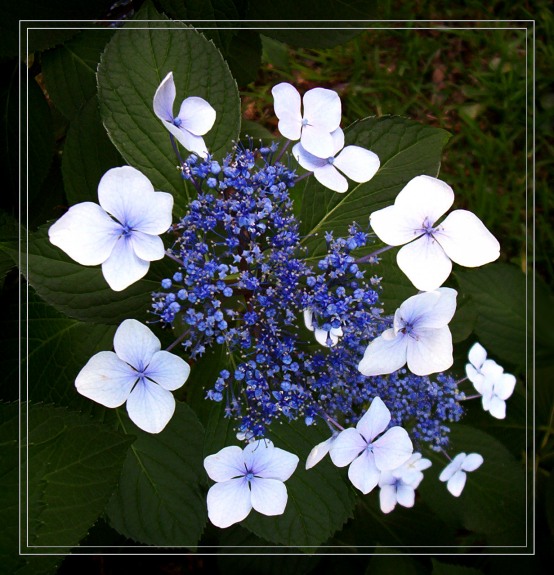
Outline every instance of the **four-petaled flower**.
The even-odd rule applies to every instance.
[[[385,331],[368,345],[357,369],[364,375],[371,376],[391,373],[399,369],[407,362],[408,367],[415,375],[425,375],[446,370],[453,364],[453,354],[452,338],[448,325],[455,312],[457,292],[450,288],[440,288],[436,291],[420,293],[407,299],[395,312],[393,327]]]
[[[176,90],[172,72],[169,72],[156,90],[153,102],[154,113],[163,123],[169,131],[186,149],[203,157],[207,157],[208,151],[202,137],[212,128],[216,118],[216,113],[212,106],[202,98],[194,96],[186,98],[181,104],[177,118],[173,114],[173,107],[176,96]]]
[[[175,408],[175,400],[171,392],[181,387],[189,377],[190,367],[183,359],[169,352],[161,350],[160,342],[148,327],[133,319],[127,319],[119,326],[114,337],[114,352],[102,351],[93,356],[81,370],[76,379],[75,384],[77,391],[84,396],[107,407],[113,408],[121,406],[125,402],[130,419],[140,428],[150,433],[158,433],[163,430],[173,415]]]
[[[308,470],[313,467],[323,459],[327,454],[330,450],[335,440],[338,436],[338,432],[335,432],[331,437],[324,441],[316,445],[310,452],[306,460],[305,468]]]
[[[447,482],[447,489],[453,496],[457,497],[463,492],[467,477],[466,472],[470,472],[476,470],[484,461],[482,455],[475,453],[471,453],[467,455],[464,453],[460,453],[444,468],[439,477],[439,481]]]
[[[294,141],[299,140],[306,151],[320,158],[327,158],[333,156],[335,148],[331,134],[339,127],[341,119],[341,102],[337,93],[331,90],[318,87],[307,91],[302,99],[297,90],[291,85],[287,83],[280,83],[272,88],[275,114],[279,120],[278,129],[283,136]],[[303,104],[303,114],[301,110],[301,104]]]
[[[109,170],[101,179],[98,188],[99,205],[92,202],[85,202],[74,205],[56,222],[48,230],[50,242],[58,247],[80,264],[92,266],[102,264],[102,273],[112,290],[121,291],[147,274],[151,261],[162,259],[165,253],[164,245],[159,235],[167,231],[172,221],[173,197],[168,193],[155,191],[147,177],[133,167],[125,166]]]
[[[215,454],[205,458],[204,466],[210,478],[217,482],[209,489],[207,497],[208,515],[213,524],[222,528],[228,527],[245,519],[252,509],[269,516],[279,515],[284,512],[288,497],[285,481],[292,475],[297,466],[299,459],[296,455],[275,447],[270,440],[262,439],[250,443],[243,449],[237,446],[225,447]]]
[[[378,484],[381,472],[391,470],[401,465],[409,459],[413,451],[413,445],[405,429],[395,426],[385,431],[391,419],[390,411],[379,397],[374,397],[370,407],[354,428],[348,428],[340,432],[332,444],[329,453],[334,464],[339,467],[349,465],[348,476],[353,485],[363,493],[367,494]]]
[[[292,154],[302,167],[312,172],[317,180],[327,188],[340,193],[346,192],[348,188],[348,182],[341,172],[357,183],[367,182],[373,177],[379,168],[380,164],[379,158],[375,153],[355,145],[344,146],[344,132],[339,128],[330,134],[333,141],[333,152],[328,158],[320,158],[308,152],[300,142],[292,148]]]
[[[453,205],[454,195],[451,186],[436,178],[422,175],[414,178],[400,191],[393,205],[371,213],[370,220],[373,230],[382,241],[391,246],[406,245],[400,249],[397,255],[397,264],[417,289],[424,291],[432,291],[441,286],[451,273],[452,261],[467,267],[477,267],[493,261],[499,257],[500,249],[498,241],[487,229],[478,217],[466,210],[454,210],[439,224],[435,223]]]
[[[479,343],[475,343],[470,350],[468,357],[470,363],[466,364],[465,368],[467,377],[472,383],[477,392],[482,395],[482,406],[484,410],[489,412],[493,417],[500,419],[504,419],[506,415],[506,401],[512,394],[514,390],[516,382],[516,378],[512,374],[504,373],[504,369],[493,360],[487,358],[486,350]]]
[[[303,311],[305,326],[311,331],[313,331],[317,342],[326,347],[332,347],[338,343],[339,339],[343,335],[343,331],[340,326],[335,328],[332,327],[328,330],[316,327],[313,324],[313,312],[309,308]]]

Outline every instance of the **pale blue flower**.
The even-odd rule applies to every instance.
[[[453,496],[457,497],[463,492],[467,477],[466,472],[472,472],[481,466],[484,460],[480,454],[474,453],[467,454],[465,453],[460,453],[444,468],[439,477],[439,481],[447,482],[447,489]]]
[[[75,384],[77,391],[84,396],[107,407],[113,408],[121,406],[125,402],[130,419],[140,428],[150,433],[158,433],[163,430],[173,415],[175,408],[175,400],[171,392],[181,387],[189,377],[190,367],[182,358],[161,349],[161,343],[148,327],[133,319],[127,319],[119,326],[114,337],[114,352],[102,351],[93,356],[81,370],[76,379]]]

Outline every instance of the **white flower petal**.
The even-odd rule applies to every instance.
[[[402,484],[397,486],[396,496],[398,504],[399,504],[407,508],[413,507],[415,500],[415,492],[413,486],[407,485]]]
[[[117,357],[115,353],[108,351],[103,351],[94,355],[80,371],[75,381],[76,390],[82,395],[109,408],[114,408],[123,404],[127,399],[138,377],[136,373],[123,361]]]
[[[379,496],[380,506],[382,513],[389,513],[394,510],[397,502],[396,493],[396,487],[390,484],[381,486]]]
[[[319,87],[310,90],[305,93],[303,99],[303,117],[308,120],[310,126],[316,126],[322,130],[330,133],[337,129],[340,124],[342,111],[340,98],[335,91]],[[332,152],[327,155],[334,155]],[[305,148],[311,151],[309,147]]]
[[[175,408],[175,399],[171,393],[157,385],[146,380],[142,379],[137,384],[129,396],[126,405],[128,414],[131,420],[140,428],[150,433],[158,433],[163,430],[173,415]]]
[[[326,159],[334,156],[334,145],[333,138],[329,132],[319,126],[307,125],[303,126],[300,141],[303,148],[308,152],[320,158]]]
[[[414,178],[401,190],[396,199],[394,205],[405,214],[413,218],[417,222],[419,226],[422,226],[426,220],[429,225],[433,225],[452,206],[454,199],[454,193],[451,187],[444,182],[436,178],[425,175],[421,175]]]
[[[248,468],[258,477],[269,479],[274,479],[282,481],[286,481],[293,473],[298,465],[299,459],[296,455],[279,448],[275,448],[268,440],[260,440],[256,446],[255,442],[245,448],[245,458],[248,466],[248,458],[246,454],[250,451],[252,455],[251,464]],[[251,445],[255,446],[251,449],[249,449]]]
[[[480,370],[482,366],[487,358],[487,353],[483,346],[477,342],[470,348],[468,355],[468,360],[476,370]]]
[[[350,464],[348,471],[348,476],[353,485],[364,494],[368,493],[376,487],[379,481],[380,472],[375,464],[373,454],[366,450]]]
[[[463,210],[455,210],[449,214],[440,226],[440,230],[434,234],[437,239],[450,259],[463,266],[470,267],[480,266],[498,259],[500,252],[500,245],[496,238],[491,234],[479,218],[469,211]]]
[[[370,215],[370,224],[373,230],[380,240],[391,246],[396,246],[405,244],[422,235],[423,231],[420,230],[421,224],[413,215],[400,211],[397,207],[393,205],[381,209],[374,212]]]
[[[227,481],[233,478],[245,476],[245,467],[243,454],[243,450],[238,446],[229,446],[220,450],[218,453],[207,456],[204,460],[204,467],[209,477],[213,480],[219,482]]]
[[[305,325],[308,330],[313,331],[314,331],[313,320],[313,313],[311,309],[307,309],[303,310],[303,316]]]
[[[256,478],[251,481],[251,499],[252,507],[260,513],[269,516],[281,515],[284,511],[286,507],[288,496],[285,484],[281,481],[274,479]]]
[[[208,515],[211,522],[216,526],[221,528],[225,528],[241,521],[247,517],[252,508],[250,492],[247,481],[243,478],[238,478],[213,485],[209,490],[207,496]]]
[[[489,413],[494,417],[498,419],[504,419],[506,416],[506,405],[505,401],[496,396],[493,396],[488,407]]]
[[[188,363],[180,357],[164,350],[154,353],[145,372],[145,376],[152,380],[165,389],[172,391],[182,387],[188,378],[190,373],[190,367]]]
[[[169,72],[159,85],[154,96],[153,103],[154,112],[158,118],[164,121],[171,122],[173,119],[173,106],[176,95],[176,91],[172,72]]]
[[[481,466],[484,460],[480,454],[476,453],[471,453],[466,456],[461,465],[462,470],[470,472],[475,470]]]
[[[196,136],[203,136],[212,128],[216,118],[216,111],[207,101],[202,98],[193,96],[187,98],[182,102],[179,113],[178,118],[182,122],[180,127],[186,130]]]
[[[462,453],[456,455],[454,459],[445,467],[439,476],[439,480],[444,482],[449,480],[455,473],[461,469],[462,462],[466,459],[466,453],[462,452]]]
[[[482,394],[483,384],[485,380],[484,376],[476,370],[474,366],[470,364],[465,364],[465,370],[467,378],[472,382],[475,388],[478,392]]]
[[[466,482],[467,477],[465,472],[461,471],[458,471],[448,480],[447,485],[448,490],[453,496],[458,497],[462,492]]]
[[[292,152],[293,156],[303,168],[309,171],[314,172],[316,169],[325,167],[325,166],[329,165],[327,159],[317,157],[310,153],[306,151],[300,143],[293,145]]]
[[[305,468],[310,469],[322,460],[329,451],[337,436],[338,435],[333,435],[328,439],[316,445],[310,452],[306,460]]]
[[[81,265],[97,265],[103,263],[110,255],[121,232],[121,226],[116,222],[97,204],[90,202],[84,202],[71,207],[64,215],[49,228],[48,233],[50,242],[61,249],[70,257]]]
[[[315,337],[317,342],[321,345],[327,347],[332,347],[338,343],[339,338],[333,331],[329,331],[318,328],[316,328],[314,332]]]
[[[331,133],[331,135],[333,142],[333,156],[336,156],[343,148],[345,139],[343,130],[339,127]]]
[[[410,280],[416,288],[422,291],[431,291],[435,290],[441,286],[451,273],[452,267],[452,263],[444,251],[439,243],[430,236],[425,235],[402,247],[397,254],[397,263],[399,267]]]
[[[516,378],[512,374],[508,374],[504,373],[497,381],[495,381],[493,389],[496,396],[501,399],[504,400],[508,399],[513,393],[516,383]]]
[[[370,407],[358,422],[356,426],[357,431],[363,436],[365,440],[369,443],[376,437],[386,429],[391,419],[391,415],[389,410],[384,403],[379,397],[375,397],[372,401]]]
[[[351,463],[360,453],[366,449],[367,444],[357,430],[353,428],[348,428],[339,433],[329,451],[329,454],[334,465],[338,467],[343,467]]]
[[[281,134],[286,138],[293,141],[300,139],[302,115],[301,114],[301,97],[297,90],[290,84],[284,82],[277,85],[272,88],[272,93],[274,100],[274,108],[275,114],[279,120],[278,128]]]
[[[322,185],[338,193],[345,193],[348,189],[348,182],[345,177],[341,175],[337,169],[331,164],[327,163],[323,166],[313,170],[314,176]]]
[[[417,333],[417,340],[410,337],[407,338],[407,365],[411,372],[421,376],[444,371],[453,365],[453,349],[451,332],[447,326],[442,328],[430,329],[420,329]]]
[[[148,327],[136,320],[132,319],[127,319],[121,323],[116,332],[114,338],[114,350],[119,358],[137,370],[141,371],[149,364],[155,354],[161,350],[161,344],[159,340]]]
[[[150,263],[139,258],[133,250],[132,245],[128,238],[121,237],[116,243],[109,257],[102,265],[102,272],[110,288],[115,291],[122,291],[146,275],[149,269]]]
[[[452,319],[456,310],[456,305],[457,291],[450,288],[440,288],[434,292],[439,294],[438,298],[431,301],[425,300],[426,305],[421,305],[412,317],[411,321],[417,326],[417,329],[424,328],[440,328],[446,326]],[[420,294],[414,297],[420,299],[416,300],[423,303],[425,294]]]
[[[333,165],[351,179],[356,182],[360,183],[369,181],[373,177],[380,167],[380,162],[378,156],[374,153],[358,146],[351,145],[344,148],[335,159]]]
[[[406,363],[407,353],[407,342],[404,334],[400,334],[393,339],[385,339],[382,335],[373,340],[366,349],[363,357],[358,366],[358,370],[364,375],[369,376],[385,374],[391,373],[399,369]]]
[[[413,446],[406,430],[398,426],[395,426],[386,431],[382,436],[373,442],[373,451],[376,467],[382,471],[392,470],[398,467],[407,461],[413,453]]]
[[[129,236],[129,241],[134,252],[138,258],[148,262],[162,259],[165,254],[165,248],[163,242],[159,236],[147,234],[137,231],[133,231]]]

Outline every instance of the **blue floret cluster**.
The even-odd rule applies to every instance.
[[[327,254],[312,266],[303,247],[289,191],[295,184],[296,173],[280,162],[271,163],[276,147],[258,149],[238,147],[221,162],[190,156],[182,166],[183,175],[199,192],[183,218],[172,229],[175,239],[169,255],[179,264],[174,276],[162,280],[160,290],[153,293],[152,311],[163,325],[172,326],[181,345],[193,361],[215,348],[224,348],[229,362],[206,393],[208,399],[225,404],[225,415],[236,420],[236,429],[247,439],[266,436],[271,423],[283,417],[292,420],[302,418],[308,426],[321,417],[332,426],[334,422],[354,424],[378,395],[391,411],[395,425],[411,426],[413,438],[438,449],[447,442],[449,421],[456,421],[463,415],[458,400],[462,398],[451,378],[440,374],[433,383],[428,377],[417,377],[402,370],[388,376],[365,377],[356,369],[368,342],[391,326],[391,318],[383,316],[379,303],[379,277],[366,278],[367,266],[361,269],[353,252],[367,248],[371,235],[352,224],[345,238],[326,233]],[[324,346],[319,344],[314,337],[315,330],[329,334]],[[310,311],[310,330],[305,326],[304,312]]]

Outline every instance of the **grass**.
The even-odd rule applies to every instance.
[[[295,49],[270,39],[264,39],[264,64],[256,80],[243,93],[245,118],[259,122],[274,132],[278,123],[273,113],[271,87],[281,81],[290,81],[302,92],[316,86],[330,87],[340,94],[343,105],[343,127],[363,116],[393,114],[404,115],[427,124],[448,130],[453,136],[444,154],[440,177],[449,183],[456,192],[456,207],[469,209],[477,214],[501,241],[503,260],[515,263],[524,270],[530,269],[533,204],[528,200],[532,192],[532,46],[526,30],[488,29],[489,23],[473,29],[423,30],[366,30],[347,43],[325,50]],[[548,64],[539,63],[540,54],[552,62],[554,49],[547,43],[554,28],[552,13],[542,0],[535,7],[541,14],[537,32],[537,110],[544,114],[545,124],[537,125],[537,246],[540,251],[536,264],[539,271],[548,282],[554,279],[552,260],[544,254],[554,251],[554,238],[548,219],[552,212],[552,200],[546,186],[546,174],[551,165],[552,145],[549,141],[552,125],[554,98],[548,79]],[[536,16],[520,6],[517,14],[498,16],[506,18],[531,18]],[[495,18],[481,13],[474,7],[474,14],[466,13],[463,18]],[[440,14],[445,19],[462,17],[450,8],[451,14]]]

